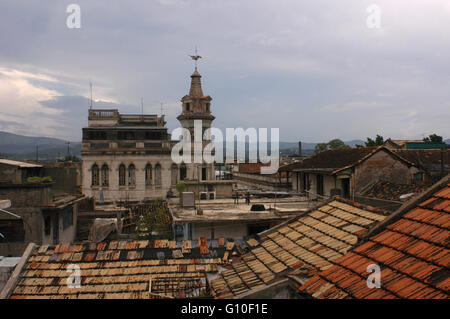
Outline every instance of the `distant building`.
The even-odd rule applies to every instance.
[[[279,167],[281,171],[292,171],[292,189],[301,192],[306,192],[310,197],[314,198],[323,196],[327,197],[339,195],[345,198],[354,198],[354,196],[363,194],[366,189],[380,180],[385,180],[400,184],[408,184],[416,180],[424,180],[424,171],[415,164],[405,159],[388,148],[382,146],[375,148],[366,147],[364,148],[356,148],[336,149],[323,151],[305,159],[298,163],[289,164],[284,167]]]
[[[265,164],[261,163],[236,163],[233,167],[233,179],[241,184],[245,185],[251,188],[275,189],[282,190],[291,189],[291,172],[287,171],[279,171],[273,174],[261,174],[261,167],[270,165],[270,163]],[[283,165],[283,162],[279,164]]]
[[[0,238],[0,256],[20,256],[28,243],[32,242],[40,244],[56,244],[62,241],[73,241],[76,235],[78,208],[78,203],[84,199],[83,194],[70,195],[53,192],[54,182],[41,180],[38,176],[42,175],[42,166],[18,161],[0,160],[0,199],[10,200],[10,207],[6,210],[21,217],[19,218],[4,212],[0,211],[0,232],[6,238]]]
[[[433,149],[448,148],[448,145],[445,143],[440,143],[426,142],[422,140],[396,140],[388,138],[384,143],[385,146],[389,148],[396,149],[400,149],[404,150],[411,149]]]

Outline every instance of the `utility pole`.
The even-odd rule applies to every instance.
[[[67,146],[67,151],[69,157],[70,155],[70,141],[68,141],[65,143],[69,146]]]
[[[36,162],[38,162],[39,155],[38,154],[38,145],[36,145]]]

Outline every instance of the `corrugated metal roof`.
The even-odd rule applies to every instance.
[[[17,166],[21,168],[39,168],[43,166],[41,165],[24,162],[14,160],[6,159],[0,159],[0,164],[10,165],[15,166]]]
[[[382,232],[369,238],[367,242],[357,247],[351,252],[334,261],[337,264],[319,273],[299,288],[299,291],[320,299],[337,298],[391,298],[422,299],[437,298],[448,299],[450,286],[450,252],[449,248],[450,230],[450,185],[447,181],[442,188],[425,200],[423,200],[407,211],[396,221],[385,227]],[[380,265],[381,271],[381,288],[368,288],[366,281],[369,275],[366,268],[372,264]]]

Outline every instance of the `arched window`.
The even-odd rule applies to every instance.
[[[178,168],[176,164],[172,164],[171,169],[171,185],[176,185],[178,180]]]
[[[183,162],[180,167],[180,181],[182,181],[186,179],[187,173],[186,165]]]
[[[136,184],[135,173],[135,166],[132,164],[130,164],[128,168],[128,185],[133,186],[137,185]]]
[[[147,164],[145,168],[145,185],[148,186],[152,185],[152,180],[153,176],[152,172],[152,168],[151,164]]]
[[[124,164],[121,164],[119,167],[119,186],[124,186],[126,185],[125,180],[126,178],[125,173],[126,169]]]
[[[109,184],[109,172],[108,165],[104,164],[101,169],[101,185],[104,186],[108,186]]]
[[[99,184],[99,169],[97,165],[98,164],[94,164],[91,169],[92,178],[91,182],[92,186],[98,186]]]
[[[162,185],[161,168],[161,166],[160,164],[156,164],[155,167],[155,185],[160,186]]]

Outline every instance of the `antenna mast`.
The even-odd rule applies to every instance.
[[[93,105],[92,101],[93,103],[92,92],[92,83],[90,80],[90,108],[91,110]]]

